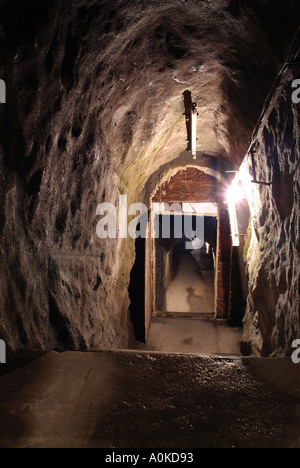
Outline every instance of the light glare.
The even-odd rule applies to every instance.
[[[228,202],[228,203],[233,204],[233,203],[236,204],[240,202],[244,199],[245,199],[245,193],[243,187],[239,184],[234,184],[228,189],[226,197]]]

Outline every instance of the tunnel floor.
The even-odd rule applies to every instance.
[[[183,316],[171,317],[152,317],[150,329],[146,345],[136,341],[132,342],[130,348],[135,350],[154,351],[189,353],[238,356],[241,354],[240,347],[240,343],[242,335],[242,329],[233,327],[229,327],[225,321],[217,321],[213,320],[185,318],[183,313]]]
[[[209,271],[201,270],[194,259],[190,254],[180,254],[178,257],[178,264],[176,274],[174,278],[171,282],[167,291],[167,312],[196,313],[203,315],[209,316],[214,314],[214,278],[213,271]]]
[[[7,448],[224,448],[271,448],[300,447],[300,371],[290,360],[218,357],[174,354],[115,352],[82,353],[70,352],[60,354],[51,352],[0,377],[0,448]]]

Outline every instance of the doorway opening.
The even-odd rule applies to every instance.
[[[160,183],[150,201],[150,209],[148,215],[148,238],[136,240],[136,263],[132,271],[130,288],[131,316],[135,331],[136,340],[145,344],[147,350],[167,350],[169,345],[175,350],[175,341],[178,345],[178,349],[199,352],[205,352],[209,350],[214,353],[239,354],[240,330],[229,327],[231,291],[232,241],[228,208],[224,200],[225,186],[218,176],[195,167],[187,167],[165,178],[166,182]],[[203,230],[199,235],[198,222],[203,225]],[[185,222],[191,226],[191,231],[185,229]]]
[[[166,292],[166,311],[173,314],[196,315],[202,318],[213,318],[215,310],[215,251],[213,247],[206,242],[202,246],[197,249],[191,250],[186,250],[186,241],[182,240],[173,250],[172,255],[172,270],[171,279]]]
[[[171,226],[171,235],[169,239],[165,239],[161,235],[155,239],[152,256],[154,282],[154,300],[153,315],[170,315],[197,316],[201,318],[214,318],[216,311],[216,298],[217,262],[218,208],[216,204],[197,204],[197,209],[203,214],[191,215],[191,211],[195,208],[196,204],[182,203],[183,217],[178,220],[178,214],[168,215],[163,214],[164,203],[160,205],[161,212],[157,215],[160,232],[162,234],[162,225],[169,223],[163,219],[168,218]],[[176,235],[174,227],[181,223],[185,224],[186,216],[189,216],[193,231],[198,232],[199,236],[192,239],[184,234],[184,225],[181,236]]]

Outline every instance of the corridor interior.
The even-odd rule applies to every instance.
[[[241,355],[240,343],[242,335],[242,329],[236,326],[229,326],[228,321],[215,319],[215,288],[214,284],[215,274],[215,259],[213,250],[206,242],[201,248],[193,250],[186,250],[185,239],[175,247],[172,257],[172,264],[173,276],[166,290],[166,312],[154,312],[151,322],[149,334],[145,344],[133,340],[130,345],[131,349],[147,351],[211,355],[226,355],[237,356]]]
[[[209,251],[209,245],[205,244],[201,249],[191,251],[185,250],[184,243],[180,243],[173,252],[173,278],[167,290],[167,311],[171,313],[179,313],[196,314],[202,317],[212,318],[214,314],[214,261],[212,252]]]

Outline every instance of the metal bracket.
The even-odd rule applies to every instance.
[[[250,181],[254,184],[266,186],[270,186],[269,187],[274,183],[272,182],[265,182],[254,180]]]
[[[268,182],[258,181],[256,175],[256,168],[255,157],[254,155],[258,152],[253,148],[251,148],[250,151],[252,163],[253,176],[254,178],[251,182],[254,184],[266,186],[270,186],[269,187],[274,183],[272,182]]]

